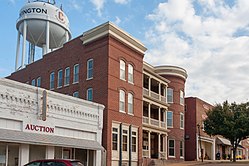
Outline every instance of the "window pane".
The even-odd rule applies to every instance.
[[[122,60],[120,60],[120,79],[126,80],[125,79],[125,62]]]
[[[125,112],[125,92],[122,90],[120,90],[119,101],[119,109],[121,112]]]
[[[167,114],[167,126],[169,127],[173,127],[173,113],[170,111],[168,111]]]
[[[93,78],[93,59],[91,59],[87,61],[87,79]]]
[[[180,91],[180,104],[183,105],[184,105],[184,92],[182,91]]]
[[[93,89],[91,88],[90,87],[87,91],[87,99],[88,101],[92,101],[93,99]]]
[[[68,66],[65,70],[65,75],[64,82],[64,86],[67,85],[69,85],[70,81],[70,69]]]
[[[174,156],[175,155],[174,150],[174,140],[169,140],[169,148],[168,146],[169,150],[169,156]]]
[[[75,97],[79,97],[79,92],[77,91],[73,93],[74,98]]]
[[[35,80],[34,78],[31,82],[31,85],[34,86],[35,86],[36,81]]]
[[[127,135],[123,135],[123,144],[122,148],[124,148],[121,150],[126,151],[127,151]]]
[[[53,71],[50,75],[50,89],[54,89],[54,73]]]
[[[76,83],[79,81],[79,65],[78,64],[74,66],[74,77],[73,82]]]
[[[57,87],[62,87],[63,75],[63,74],[62,70],[59,70],[58,73],[58,82]]]
[[[41,87],[41,77],[38,77],[37,80],[37,87]]]
[[[173,89],[169,88],[167,88],[167,102],[169,103],[173,103]]]
[[[131,83],[133,83],[133,66],[129,64],[128,67],[128,81]]]
[[[118,134],[117,133],[113,133],[112,136],[112,150],[117,150],[118,144]]]
[[[128,93],[128,113],[133,114],[133,95],[130,93]]]

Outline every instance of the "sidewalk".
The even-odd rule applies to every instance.
[[[206,160],[202,162],[200,161],[186,161],[175,163],[167,163],[167,166],[203,166],[201,165],[206,166],[228,166],[226,165],[231,166],[248,166],[249,164],[249,160],[239,160],[235,162],[233,162],[226,160],[218,160],[220,161],[214,160]]]

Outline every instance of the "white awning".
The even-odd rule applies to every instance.
[[[229,140],[225,138],[217,137],[217,144],[221,144],[229,146],[231,146],[231,144]]]
[[[19,143],[27,144],[42,145],[54,146],[67,147],[83,149],[100,150],[104,150],[104,148],[96,141],[82,139],[65,137],[52,135],[45,134],[27,133],[29,132],[16,131],[12,130],[0,129],[0,141],[6,142]]]

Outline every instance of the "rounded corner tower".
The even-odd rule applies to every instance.
[[[156,73],[170,81],[168,85],[169,90],[168,91],[172,96],[172,101],[168,101],[169,105],[168,110],[172,116],[172,126],[170,126],[170,131],[168,136],[169,144],[174,145],[175,151],[174,157],[172,157],[169,153],[168,155],[168,159],[171,160],[184,160],[184,156],[185,132],[185,124],[184,120],[185,114],[184,93],[185,95],[185,83],[188,75],[186,70],[180,67],[176,66],[170,66],[164,65],[162,66],[158,66],[154,67]]]
[[[22,44],[22,61],[21,68],[23,68],[25,59],[26,51],[26,40],[34,47],[36,46],[42,48],[42,55],[48,53],[52,50],[60,47],[66,42],[71,39],[71,33],[69,27],[69,21],[65,13],[61,9],[57,7],[48,0],[47,2],[40,0],[35,1],[26,3],[21,9],[19,13],[19,17],[17,20],[16,26],[18,33],[17,47],[16,54],[16,70],[18,70],[18,64],[20,45],[20,39],[22,34],[23,39]],[[32,60],[28,62],[30,63],[34,61]],[[32,56],[31,59],[34,59]]]

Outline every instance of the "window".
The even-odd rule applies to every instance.
[[[173,140],[169,140],[168,151],[169,149],[169,156],[175,156],[175,141]]]
[[[41,87],[41,77],[38,77],[37,80],[36,85],[37,83],[37,87]]]
[[[184,127],[184,114],[182,113],[180,113],[180,128],[183,129]]]
[[[129,64],[128,67],[128,81],[129,83],[133,83],[133,66]]]
[[[132,132],[132,152],[136,152],[137,150],[136,151],[136,146],[137,142],[136,144],[137,137],[137,133],[133,131]]]
[[[127,130],[123,130],[123,134],[122,139],[123,143],[122,144],[122,151],[127,151],[128,147],[128,131]]]
[[[64,71],[60,70],[58,72],[58,79],[57,82],[58,80],[57,85],[58,89],[60,87],[62,87],[63,77],[63,72]]]
[[[171,88],[167,88],[167,102],[169,103],[173,103],[173,89]]]
[[[120,60],[120,79],[125,80],[125,62],[122,60]]]
[[[129,93],[128,94],[128,112],[129,114],[133,114],[133,94]]]
[[[64,86],[69,85],[70,81],[70,69],[68,66],[65,70],[64,84]]]
[[[167,111],[167,126],[171,128],[173,127],[173,112],[171,111]]]
[[[31,82],[31,85],[34,86],[35,86],[36,80],[34,78]]]
[[[180,141],[180,157],[183,157],[183,141]]]
[[[54,76],[54,72],[53,71],[50,75],[50,90],[54,89],[54,78],[55,80]]]
[[[93,99],[93,89],[92,88],[88,88],[87,91],[87,99],[88,101],[92,101]]]
[[[79,95],[79,92],[77,91],[73,93],[73,97],[77,97],[78,99]]]
[[[119,111],[121,112],[125,112],[125,92],[122,90],[120,90],[119,93]]]
[[[183,105],[184,105],[184,92],[182,91],[180,91],[180,104]]]
[[[118,150],[118,128],[114,128],[113,126],[112,131],[112,150]]]
[[[91,59],[87,61],[87,79],[92,79],[93,77],[93,59]]]
[[[73,83],[78,83],[79,81],[79,64],[75,64],[77,65],[74,65],[74,72],[73,79]]]

